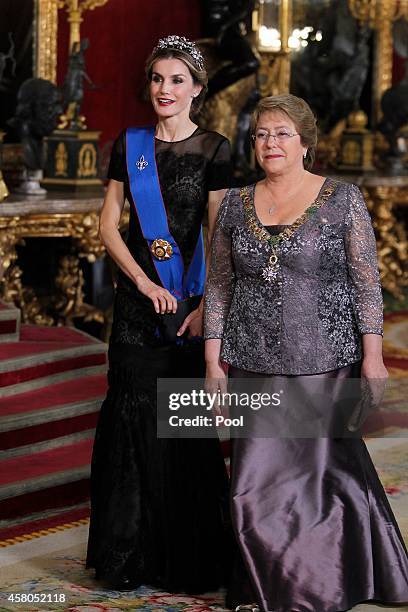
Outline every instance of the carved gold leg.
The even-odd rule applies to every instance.
[[[104,325],[104,317],[103,312],[84,302],[84,294],[83,289],[84,281],[79,258],[77,255],[67,255],[62,258],[56,279],[56,285],[58,294],[55,303],[55,308],[59,325],[74,325],[74,319],[83,319],[88,322],[93,320]]]
[[[3,299],[8,302],[12,302],[18,305],[15,300],[22,295],[21,277],[22,273],[18,266],[14,265],[17,258],[16,246],[19,241],[19,237],[17,233],[17,221],[13,219],[10,223],[6,223],[0,226],[0,266],[1,294]]]
[[[408,244],[406,232],[404,226],[398,222],[393,211],[397,194],[396,188],[383,186],[376,186],[363,189],[373,220],[373,225],[376,232],[378,249],[380,275],[383,288],[390,292],[395,298],[402,298],[404,294],[403,290],[408,284],[407,261],[407,250]]]
[[[27,323],[50,326],[54,324],[54,320],[51,316],[47,314],[46,310],[40,303],[32,288],[23,286],[22,281],[22,270],[18,265],[14,264],[7,269],[1,281],[2,297],[6,302],[14,303],[14,305],[20,309],[22,322]]]
[[[17,258],[16,245],[25,243],[18,233],[18,218],[11,219],[11,221],[0,226],[0,272],[1,286],[0,290],[2,298],[7,302],[12,303],[21,310],[21,317],[23,322],[44,325],[52,325],[54,321],[52,317],[47,314],[35,295],[34,291],[28,287],[24,287],[22,281],[22,271],[16,263]]]
[[[50,326],[54,325],[54,318],[48,314],[46,309],[39,301],[32,288],[28,287],[23,288],[24,307],[22,308],[23,322],[30,323],[37,325]]]

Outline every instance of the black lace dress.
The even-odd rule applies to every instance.
[[[161,377],[199,377],[204,375],[203,341],[186,341],[183,346],[166,344],[159,334],[158,317],[150,301],[139,293],[134,285],[123,273],[119,273],[109,351],[108,395],[102,406],[96,433],[92,463],[91,488],[91,517],[87,566],[96,568],[96,575],[114,584],[125,572],[136,582],[155,585],[173,591],[202,592],[218,588],[222,582],[227,561],[226,529],[227,477],[219,443],[213,439],[156,439],[156,378]],[[188,139],[172,143],[156,140],[156,161],[170,230],[180,248],[186,266],[190,264],[205,211],[209,192],[229,187],[231,176],[229,142],[219,134],[198,128]],[[160,283],[132,204],[127,245],[134,258],[152,281]],[[123,132],[114,144],[108,177],[124,183],[125,195],[131,202],[126,167],[125,136]]]

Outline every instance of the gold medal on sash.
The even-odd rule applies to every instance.
[[[166,240],[158,238],[153,241],[150,247],[151,252],[156,259],[162,261],[170,259],[173,253],[173,248],[170,243]]]

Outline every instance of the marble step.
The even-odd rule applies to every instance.
[[[11,303],[7,303],[0,299],[0,343],[15,342],[19,340],[21,319],[21,315],[20,310]]]

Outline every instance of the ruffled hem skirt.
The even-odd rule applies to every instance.
[[[146,350],[120,344],[110,350],[109,391],[101,409],[93,451],[91,482],[91,517],[87,559],[87,567],[95,568],[97,577],[114,584],[124,572],[136,583],[153,585],[174,592],[200,593],[217,589],[223,583],[230,564],[229,554],[230,546],[228,523],[228,479],[218,439],[158,439],[156,428],[156,381],[157,377],[186,376],[202,377],[204,366],[202,344],[194,344],[188,348],[168,347]]]

